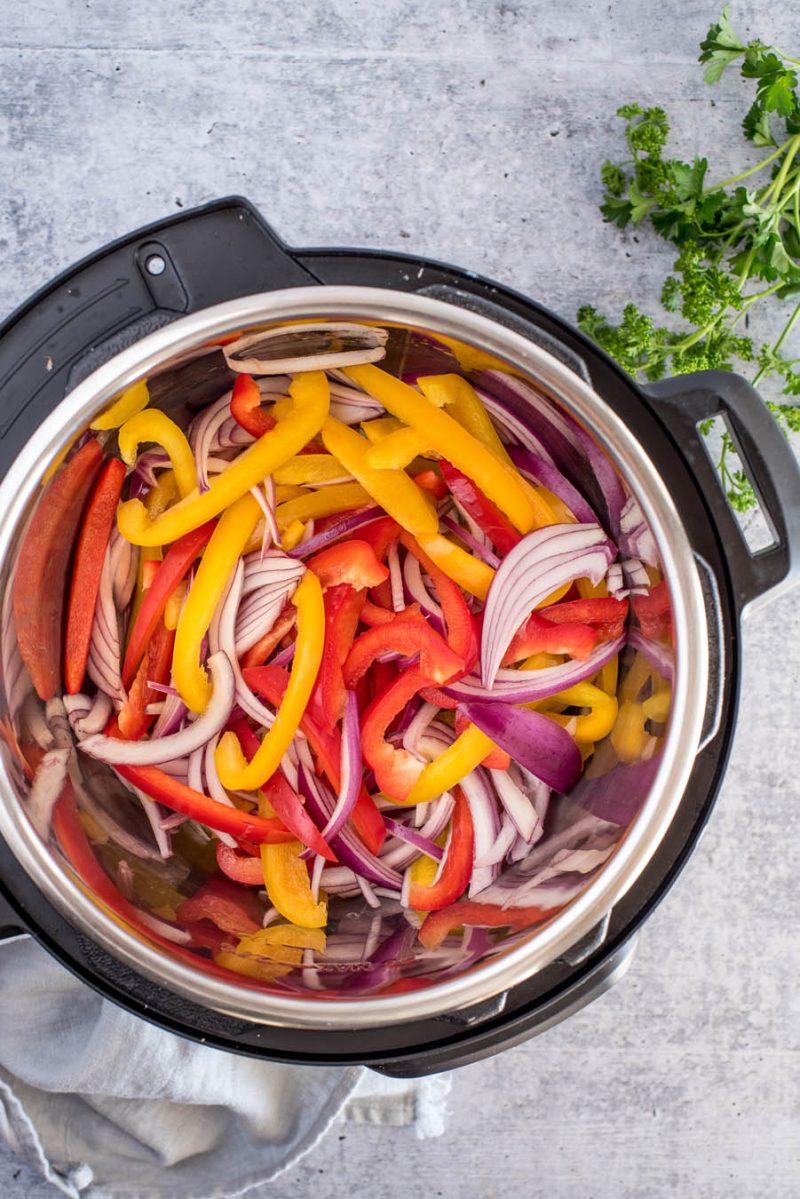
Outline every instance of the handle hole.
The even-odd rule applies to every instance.
[[[737,438],[735,428],[723,413],[697,423],[698,433],[711,462],[720,487],[728,502],[738,523],[743,538],[751,555],[763,552],[778,544],[778,538],[768,512],[761,502],[757,487],[748,469]],[[745,507],[744,501],[749,501],[749,506]]]

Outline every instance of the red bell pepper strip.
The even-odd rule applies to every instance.
[[[510,928],[515,931],[521,931],[555,915],[561,908],[542,909],[534,906],[522,908],[504,907],[467,900],[461,900],[437,911],[431,910],[420,928],[418,936],[423,946],[429,949],[437,949],[452,930],[461,926],[491,928]]]
[[[13,607],[19,650],[37,693],[43,701],[49,699],[61,691],[62,627],[69,560],[85,500],[102,464],[104,452],[95,438],[85,443],[59,470],[44,490],[20,548],[13,588]]]
[[[282,773],[276,772],[264,785],[262,792],[278,817],[290,832],[308,848],[332,862],[338,862],[338,859],[311,819],[305,808],[303,799],[293,790]],[[260,748],[258,739],[244,718],[240,717],[228,723],[230,727],[237,735],[245,758],[250,762]],[[259,858],[258,862],[263,886],[263,869]],[[218,863],[221,858],[218,851]]]
[[[209,920],[224,932],[240,935],[256,932],[262,927],[258,899],[254,893],[226,877],[214,876],[201,885],[192,897],[180,904],[176,910],[176,915],[181,924],[203,920]]]
[[[310,702],[310,708],[314,717],[325,730],[331,731],[342,716],[344,710],[345,694],[342,667],[351,649],[365,600],[366,593],[364,589],[356,590],[346,582],[326,588],[324,593],[325,623],[325,637],[321,664]]]
[[[139,664],[171,595],[208,542],[217,522],[212,520],[183,536],[171,544],[162,562],[153,562],[154,576],[144,595],[131,631],[122,671],[123,686],[129,687]]]
[[[231,935],[225,933],[209,920],[204,919],[199,921],[191,921],[184,924],[185,931],[191,935],[193,945],[209,950],[216,955],[226,947],[231,947]],[[193,964],[203,963],[203,969],[207,970],[207,965],[201,958],[195,958]]]
[[[418,911],[434,911],[450,906],[461,896],[468,885],[472,873],[474,852],[474,830],[469,804],[460,787],[456,789],[450,839],[439,877],[428,886],[414,882],[409,887],[408,898],[409,906]]]
[[[103,464],[84,512],[73,565],[68,599],[64,659],[64,677],[67,694],[77,694],[80,690],[85,674],[103,563],[126,473],[125,465],[118,459],[112,457]]]
[[[226,832],[235,837],[251,841],[255,844],[282,843],[295,840],[294,834],[288,832],[280,821],[266,819],[216,801],[168,775],[156,767],[136,767],[128,765],[118,765],[114,768],[125,779],[148,796],[172,810],[181,813],[213,830]]]
[[[369,685],[369,697],[368,702],[376,698],[388,689],[394,682],[398,676],[399,672],[395,661],[383,661],[375,660],[360,682],[367,680]],[[360,705],[359,711],[365,711],[365,705]]]
[[[319,577],[323,588],[344,584],[348,584],[356,589],[364,589],[379,585],[387,579],[389,574],[388,569],[379,561],[373,548],[366,540],[353,539],[327,547],[309,559],[306,566]]]
[[[263,889],[263,869],[261,863],[260,856],[253,856],[248,853],[242,853],[218,841],[216,848],[216,857],[219,868],[226,876],[235,882],[249,886],[257,886]]]
[[[352,688],[377,658],[387,652],[398,652],[408,657],[419,655],[421,671],[429,683],[443,683],[464,672],[464,660],[453,651],[441,635],[437,632],[422,618],[407,619],[401,611],[392,622],[370,628],[356,639],[344,665],[343,674],[346,687]]]
[[[146,654],[140,665],[125,702],[117,716],[118,727],[121,737],[126,740],[138,740],[145,734],[156,717],[146,712],[146,706],[163,698],[161,694],[148,685],[153,682],[163,684],[169,681],[175,636],[174,630],[168,630],[162,620],[157,626],[148,644]]]
[[[490,539],[500,555],[505,556],[521,540],[521,536],[504,514],[469,477],[445,459],[441,459],[439,464],[444,480],[453,496],[464,510]]]
[[[327,731],[321,728],[307,710],[301,719],[300,728],[308,739],[315,757],[334,790],[338,791],[340,784],[341,736],[337,730]],[[365,845],[371,852],[377,854],[386,836],[386,823],[362,783],[357,801],[350,818],[354,828]],[[288,684],[288,673],[282,667],[268,666],[246,668],[243,672],[246,683],[255,692],[275,707],[280,704]]]
[[[411,666],[404,671],[381,693],[376,696],[363,714],[361,725],[362,756],[373,771],[378,789],[399,800],[408,794],[421,773],[422,763],[412,754],[403,748],[392,745],[386,739],[386,734],[392,722],[414,695],[433,680],[418,666]]]
[[[661,640],[672,633],[672,609],[666,581],[661,581],[646,595],[636,595],[632,597],[633,605],[642,633],[645,637],[656,640]]]
[[[261,408],[261,394],[257,384],[251,376],[244,374],[238,374],[233,385],[230,407],[231,414],[238,424],[257,439],[274,428],[277,423],[274,418]]]
[[[475,621],[459,586],[432,561],[410,534],[404,532],[400,538],[408,551],[419,561],[434,583],[441,605],[446,627],[447,642],[456,654],[463,659],[463,673],[469,672],[478,659],[478,639]]]
[[[564,624],[586,624],[592,626],[599,640],[613,639],[621,635],[628,613],[628,601],[609,597],[594,597],[596,598],[577,599],[554,604],[538,610],[539,615],[551,623]]]
[[[415,483],[425,492],[429,494],[438,501],[444,498],[447,493],[447,486],[441,477],[432,469],[425,469],[412,476]]]
[[[272,654],[280,642],[295,626],[297,617],[297,609],[290,601],[277,617],[271,629],[242,656],[241,661],[242,669],[262,666]]]
[[[386,556],[390,544],[398,539],[401,531],[398,523],[392,518],[388,516],[383,516],[369,522],[359,529],[359,539],[368,542],[372,547],[378,560],[383,562]]]
[[[498,746],[494,746],[482,760],[481,765],[488,768],[500,770],[509,770],[511,763],[511,757],[507,752]],[[460,711],[456,711],[454,725],[457,734],[462,733],[471,723],[467,717]]]
[[[539,612],[533,611],[523,626],[514,636],[502,660],[502,665],[510,665],[537,653],[565,654],[583,661],[588,657],[598,640],[598,634],[595,628],[586,624],[556,624],[546,619]]]

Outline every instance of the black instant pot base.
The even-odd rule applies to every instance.
[[[39,893],[4,843],[0,841],[0,931],[28,930],[75,975],[124,1008],[177,1034],[230,1051],[279,1061],[320,1065],[365,1064],[400,1076],[429,1073],[468,1063],[528,1038],[574,1008],[618,958],[622,948],[666,893],[690,855],[714,803],[728,757],[735,718],[740,663],[738,615],[733,585],[712,513],[669,427],[669,410],[646,396],[589,341],[540,305],[500,285],[434,261],[369,251],[287,250],[247,202],[233,198],[152,226],[87,259],[45,288],[0,329],[0,377],[6,402],[0,415],[0,474],[92,357],[102,361],[158,324],[219,301],[254,292],[315,283],[360,285],[426,293],[477,310],[536,339],[551,338],[585,363],[597,392],[619,413],[656,464],[681,513],[693,548],[708,564],[720,596],[720,650],[725,665],[721,688],[710,697],[719,706],[717,731],[698,758],[671,829],[643,874],[613,910],[605,942],[579,967],[557,962],[508,993],[502,1013],[492,1003],[448,1016],[367,1030],[304,1031],[260,1025],[222,1015],[177,996],[126,967],[72,927]],[[166,277],[149,278],[144,265],[154,252],[166,258]],[[39,362],[43,353],[56,363],[45,371]],[[68,313],[55,328],[55,313]]]

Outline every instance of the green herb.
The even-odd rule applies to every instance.
[[[687,162],[665,156],[670,124],[663,108],[628,104],[619,109],[630,157],[619,163],[605,161],[600,172],[606,195],[600,209],[607,220],[622,228],[646,223],[680,251],[660,293],[663,308],[684,318],[683,328],[660,324],[631,302],[616,324],[588,305],[578,310],[578,325],[630,373],[648,380],[710,368],[731,370],[751,363],[754,384],[772,377],[785,397],[800,397],[800,357],[787,357],[783,346],[800,315],[800,101],[797,90],[800,61],[758,40],[743,43],[733,30],[727,7],[700,45],[705,81],[715,85],[729,67],[737,63],[742,77],[755,82],[755,97],[741,124],[747,140],[768,151],[755,165],[726,180],[708,185],[708,158]],[[719,470],[733,507],[746,512],[757,501],[745,473],[735,465],[737,451],[728,433],[722,435]],[[793,305],[779,337],[772,343],[757,345],[747,330],[753,306],[770,296]],[[768,405],[786,433],[800,432],[800,406],[772,402]]]

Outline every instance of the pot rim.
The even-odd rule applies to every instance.
[[[29,877],[59,912],[128,966],[189,999],[232,1017],[284,1028],[330,1030],[406,1023],[474,1005],[516,986],[558,958],[595,927],[642,873],[665,835],[682,798],[699,746],[708,686],[709,640],[705,602],[693,553],[674,501],[651,459],[617,414],[589,385],[540,346],[483,315],[423,295],[380,288],[316,285],[247,296],[187,315],[145,337],[98,368],[61,401],[18,455],[0,486],[0,570],[7,571],[9,555],[28,502],[56,453],[122,390],[164,365],[165,360],[232,331],[281,320],[348,318],[416,327],[473,345],[529,375],[591,432],[635,493],[656,540],[672,598],[675,631],[676,665],[669,722],[662,760],[644,806],[596,877],[557,915],[531,932],[529,939],[444,982],[395,996],[320,1001],[250,989],[245,979],[229,984],[171,959],[107,917],[63,870],[55,872],[53,857],[27,820],[19,820],[19,801],[6,769],[0,768],[0,833]]]

